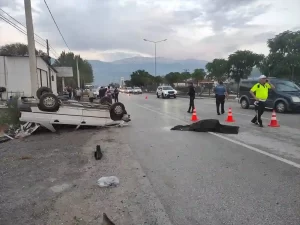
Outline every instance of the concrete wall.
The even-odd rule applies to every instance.
[[[18,95],[31,96],[31,87],[30,76],[29,61],[29,57],[8,57],[0,56],[0,86],[6,87],[7,92],[2,94],[2,98],[5,99],[9,98],[10,95]],[[36,84],[38,88],[42,86],[46,86],[50,87],[48,75],[48,65],[39,57],[37,57],[37,73],[36,73],[38,80],[38,84]],[[53,76],[53,80],[51,81],[53,93],[57,95],[57,86],[56,81],[57,79],[56,74],[52,69],[51,72]]]

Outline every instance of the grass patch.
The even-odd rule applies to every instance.
[[[18,98],[12,98],[10,102],[8,102],[8,108],[1,108],[0,111],[0,124],[6,124],[15,127],[19,127],[20,123],[19,118],[20,112],[17,104]]]

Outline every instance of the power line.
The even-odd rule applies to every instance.
[[[55,20],[51,12],[50,8],[49,8],[47,3],[46,0],[44,0],[45,4],[46,5],[51,16],[53,20],[53,21],[55,24],[64,42],[69,50],[70,51],[71,51],[64,38]]]
[[[8,13],[2,9],[0,7],[0,10],[10,17],[12,19],[22,26],[26,29],[26,26],[24,25],[13,17]],[[45,39],[44,39],[38,35],[36,33],[35,35],[45,42],[46,42]]]
[[[15,24],[8,19],[4,17],[2,17],[4,16],[0,14],[0,19],[1,19],[7,23],[12,26],[16,29],[22,33],[26,36],[27,36],[27,33]],[[47,48],[47,47],[39,42],[40,41],[35,40],[35,42],[36,42],[42,46],[46,48]]]
[[[19,24],[26,29],[27,29],[25,25],[24,25],[19,21],[17,20],[8,13],[2,9],[0,7],[0,10],[10,17],[12,19],[18,23]],[[55,57],[58,58],[57,55],[59,55],[52,46],[49,45],[50,50]],[[43,42],[45,42],[47,41],[40,36],[35,33],[35,36],[39,37]],[[3,15],[2,16],[5,18]],[[51,50],[52,48],[52,52]]]

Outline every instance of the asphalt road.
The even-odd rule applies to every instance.
[[[300,225],[300,118],[299,114],[277,114],[280,125],[279,129],[267,127],[271,117],[271,112],[266,112],[263,116],[265,127],[261,128],[252,125],[250,121],[254,114],[254,110],[242,110],[236,102],[228,102],[225,108],[232,107],[235,124],[240,126],[240,133],[236,135],[223,135],[211,133],[205,133],[170,131],[170,128],[176,125],[190,123],[191,114],[187,114],[188,99],[158,99],[150,94],[146,100],[145,95],[131,96],[120,94],[120,101],[124,103],[132,119],[132,124],[124,129],[123,141],[127,142],[135,156],[139,161],[155,192],[165,209],[170,219],[174,225],[195,225],[199,224],[226,225],[239,225],[243,224],[252,225]],[[199,119],[218,118],[222,124],[227,115],[216,116],[215,104],[212,99],[200,99],[195,101],[197,112]]]

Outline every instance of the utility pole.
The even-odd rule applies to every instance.
[[[51,74],[51,70],[50,66],[51,64],[51,60],[49,50],[49,46],[48,39],[46,39],[47,52],[48,58],[48,64],[49,62],[48,69],[49,81],[49,85],[51,86],[49,86],[52,91],[52,83]]]
[[[37,70],[36,60],[35,47],[34,32],[32,15],[31,6],[31,0],[24,0],[25,13],[26,19],[27,36],[28,42],[29,64],[30,69],[31,87],[31,96],[36,97],[36,92],[38,87]]]
[[[79,54],[76,58],[77,74],[77,76],[78,88],[81,88],[80,83],[80,75],[78,67],[78,62]]]

